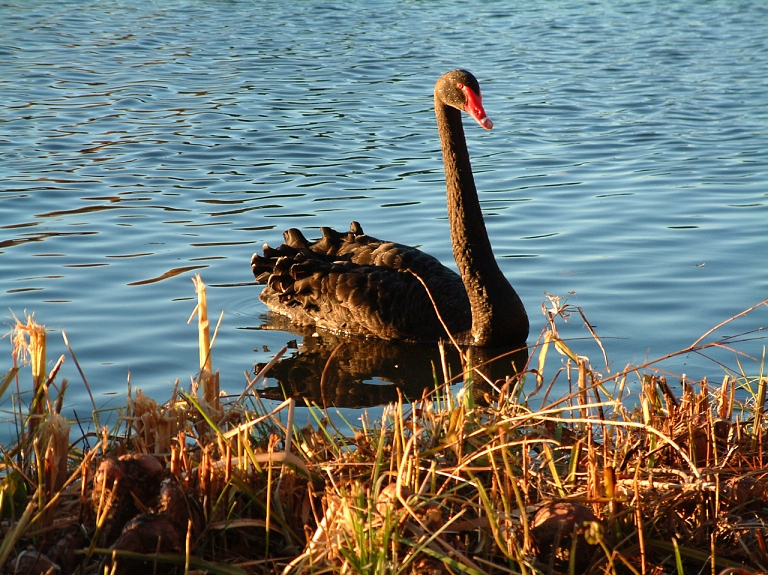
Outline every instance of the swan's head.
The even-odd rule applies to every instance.
[[[493,127],[493,123],[487,116],[483,108],[480,89],[478,81],[469,71],[457,69],[446,73],[438,80],[435,86],[435,94],[445,104],[466,112],[482,127],[489,130]]]

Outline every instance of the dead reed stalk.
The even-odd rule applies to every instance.
[[[192,279],[198,297],[198,301],[190,319],[197,313],[200,367],[199,384],[202,390],[201,398],[204,406],[211,410],[216,417],[221,413],[219,397],[220,393],[219,372],[214,373],[212,369],[211,350],[212,343],[208,313],[206,286],[198,273]]]
[[[36,427],[42,420],[45,409],[45,384],[47,380],[46,353],[46,347],[47,333],[45,327],[37,323],[34,319],[34,314],[27,316],[26,324],[21,322],[18,318],[14,316],[15,326],[13,337],[13,354],[17,361],[23,362],[28,361],[31,367],[32,377],[32,398],[29,412],[28,425],[28,435],[32,436]]]

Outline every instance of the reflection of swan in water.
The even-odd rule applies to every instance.
[[[281,400],[288,396],[305,398],[324,407],[366,407],[398,401],[398,389],[405,400],[417,400],[425,390],[430,391],[435,388],[435,382],[443,383],[440,353],[437,346],[425,344],[411,344],[337,335],[323,330],[316,333],[310,328],[301,328],[291,324],[288,318],[270,313],[261,328],[288,331],[303,336],[296,352],[281,359],[267,373],[267,379],[276,380],[278,385],[259,389],[258,394],[269,399]],[[501,380],[523,369],[527,358],[527,347],[490,364],[482,370],[493,380]],[[445,355],[451,375],[461,375],[461,365],[458,354],[451,346],[447,346]],[[508,350],[476,348],[474,355],[475,366]],[[493,392],[478,384],[475,389],[481,395],[483,390]],[[256,373],[261,370],[262,365],[256,365]],[[374,379],[384,383],[371,383]]]
[[[275,249],[265,246],[263,255],[254,254],[250,265],[257,280],[267,284],[259,297],[273,310],[289,317],[298,325],[313,325],[344,333],[394,340],[433,342],[446,337],[445,329],[434,310],[436,306],[449,331],[460,343],[475,346],[521,345],[527,340],[529,324],[522,302],[497,265],[484,224],[470,163],[460,112],[465,111],[487,130],[493,127],[482,106],[479,85],[474,76],[463,70],[454,70],[442,76],[435,85],[434,100],[446,178],[447,204],[453,250],[460,276],[418,249],[392,242],[386,242],[367,236],[355,221],[346,235],[324,227],[321,239],[311,244],[296,228],[284,232],[285,243]]]

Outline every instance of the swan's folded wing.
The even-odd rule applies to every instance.
[[[326,261],[296,247],[293,252],[282,246],[275,250],[266,250],[264,255],[254,254],[252,261],[253,274],[261,281],[267,284],[260,297],[272,310],[287,316],[300,325],[312,325],[346,333],[387,339],[420,340],[437,340],[446,334],[436,314],[426,289],[413,274],[382,266],[357,264],[348,260]],[[447,274],[443,277],[429,276],[428,284],[453,334],[470,328],[469,308],[460,278],[454,274]]]

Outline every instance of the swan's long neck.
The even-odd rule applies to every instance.
[[[443,103],[436,94],[435,108],[443,155],[447,189],[447,202],[453,252],[471,304],[472,320],[472,338],[475,345],[485,345],[523,343],[528,336],[528,322],[527,315],[520,299],[499,268],[494,257],[483,218],[473,176],[462,123],[461,112]]]

